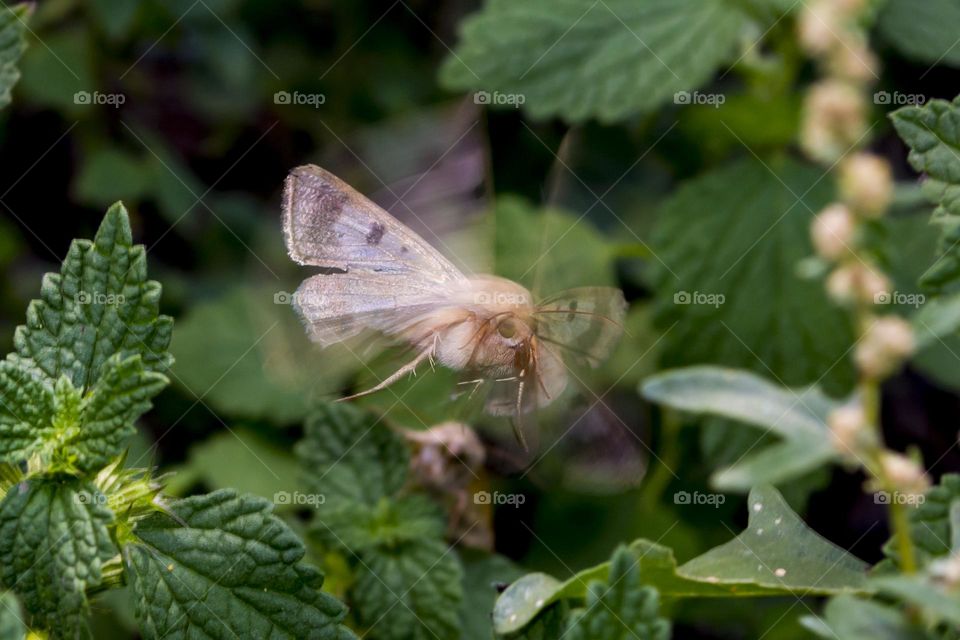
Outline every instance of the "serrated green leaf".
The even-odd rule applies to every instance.
[[[701,366],[668,371],[648,378],[640,388],[647,399],[683,411],[721,417],[762,428],[783,438],[781,442],[742,459],[714,475],[713,482],[718,488],[747,491],[754,486],[765,483],[773,484],[796,478],[833,460],[839,459],[839,452],[834,445],[826,423],[827,415],[840,404],[827,397],[816,387],[795,390],[783,388],[749,372],[710,366]]]
[[[263,499],[226,490],[180,500],[169,506],[176,519],[160,513],[139,522],[134,530],[135,540],[124,547],[125,567],[135,595],[136,611],[145,639],[211,638],[225,639],[237,637],[339,639],[353,637],[339,624],[346,612],[342,605],[319,590],[324,576],[314,569],[301,563],[305,548],[289,527],[271,513],[271,505]]]
[[[343,504],[359,504],[373,507],[383,498],[393,496],[403,485],[407,477],[409,462],[409,450],[399,435],[378,422],[372,415],[346,404],[320,404],[307,419],[304,438],[296,447],[296,452],[307,472],[305,479],[308,485],[325,496],[325,507],[332,509]]]
[[[0,582],[19,596],[31,618],[31,625],[51,631],[54,638],[74,638],[86,635],[86,619],[88,608],[85,590],[99,585],[102,579],[102,564],[118,553],[107,528],[113,523],[113,515],[104,504],[103,495],[92,485],[73,479],[65,480],[37,477],[23,482],[9,491],[0,505]]]
[[[794,387],[809,384],[826,375],[824,383],[828,389],[846,388],[853,382],[853,370],[847,355],[853,336],[845,314],[828,300],[822,282],[799,277],[797,263],[812,254],[808,230],[815,214],[832,199],[832,188],[819,169],[787,158],[761,162],[751,158],[732,164],[695,179],[679,189],[662,208],[654,235],[656,303],[655,318],[660,328],[669,329],[662,363],[671,366],[711,363],[750,369]]]
[[[407,542],[392,548],[382,547],[361,552],[353,595],[353,601],[360,624],[369,629],[368,636],[376,640],[455,640],[460,637],[459,613],[462,596],[462,569],[453,551],[441,540],[421,539]]]
[[[53,388],[49,381],[35,371],[24,365],[13,355],[0,362],[0,460],[12,463],[17,463],[25,459],[42,444],[43,439],[52,427],[54,411]]]
[[[921,566],[927,565],[931,560],[951,554],[951,542],[953,538],[950,516],[952,506],[960,501],[960,474],[944,474],[941,478],[939,484],[926,491],[923,502],[908,511],[910,526],[910,534]],[[896,563],[898,556],[898,543],[895,535],[884,546],[884,553]]]
[[[960,5],[954,0],[926,0],[922,2],[911,0],[888,0],[881,5],[882,9],[877,19],[877,28],[880,35],[906,57],[924,64],[943,64],[951,66],[960,66],[960,50],[957,46],[957,35],[960,30]]]
[[[12,592],[0,593],[0,640],[24,640],[27,632],[27,628],[25,624],[19,602],[16,597]]]
[[[807,526],[790,508],[774,488],[767,486],[751,490],[748,499],[749,519],[748,528],[734,539],[686,563],[679,568],[678,573],[682,577],[719,584],[756,584],[764,587],[786,589],[796,594],[853,593],[867,590],[866,573],[868,565],[821,537]]]
[[[40,299],[32,301],[28,307],[26,324],[17,328],[14,341],[19,355],[53,379],[66,375],[76,389],[86,390],[96,383],[108,358],[119,353],[123,359],[139,354],[147,371],[158,371],[167,367],[171,361],[167,350],[172,330],[172,318],[157,314],[161,289],[158,282],[148,280],[144,246],[133,246],[128,214],[122,204],[118,203],[109,209],[93,241],[77,240],[72,243],[59,274],[48,274],[44,277]]]
[[[381,547],[393,547],[425,538],[441,539],[445,530],[445,522],[439,507],[422,495],[412,495],[390,499],[383,498],[374,506],[353,502],[335,502],[329,505],[325,502],[318,508],[312,531],[329,546],[354,553]]]
[[[925,640],[929,638],[922,630],[911,625],[900,611],[891,607],[848,595],[841,595],[830,599],[825,608],[823,618],[805,617],[802,621],[806,627],[828,640]]]
[[[0,108],[7,106],[11,100],[11,90],[20,78],[20,72],[16,66],[26,47],[26,38],[27,20],[31,12],[31,6],[24,3],[10,7],[6,6],[0,8]]]
[[[659,617],[659,595],[655,589],[642,583],[642,573],[635,555],[622,546],[614,552],[610,565],[609,575],[606,581],[594,581],[589,584],[584,608],[572,611],[565,636],[573,640],[626,640],[630,638],[638,640],[665,640],[670,637],[670,625],[667,620]]]
[[[477,101],[503,105],[496,96],[523,97],[522,108],[535,118],[562,117],[573,122],[595,117],[604,122],[617,121],[637,112],[650,110],[671,99],[677,91],[694,89],[707,81],[722,63],[732,59],[737,40],[749,19],[736,3],[716,0],[489,0],[481,11],[463,21],[460,42],[442,69],[441,82],[451,89],[487,91],[492,99]]]
[[[960,252],[957,248],[957,242],[960,238],[960,96],[952,102],[936,99],[922,106],[905,107],[889,115],[898,134],[910,148],[908,159],[913,168],[928,175],[930,179],[923,190],[938,205],[931,220],[943,227],[937,261],[922,275],[921,284],[936,290],[941,290],[956,281],[960,273]]]

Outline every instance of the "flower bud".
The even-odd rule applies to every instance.
[[[876,320],[868,329],[856,348],[854,357],[859,369],[869,379],[880,379],[895,371],[915,349],[915,340],[912,328],[908,322],[897,316],[886,316]]]
[[[891,285],[888,279],[878,270],[859,261],[855,261],[837,267],[828,277],[826,283],[827,292],[834,301],[843,304],[858,302],[869,304],[883,302],[885,296],[888,296]]]
[[[837,76],[861,84],[877,80],[879,76],[880,62],[862,39],[853,39],[841,46],[834,48],[829,54],[827,65],[830,71]]]
[[[837,6],[828,2],[812,2],[804,6],[797,19],[797,37],[801,47],[806,53],[812,56],[823,56],[831,50],[840,45],[841,17]]]
[[[848,207],[839,203],[834,203],[825,208],[816,216],[811,228],[811,239],[817,254],[827,260],[835,260],[841,257],[852,245],[856,228],[856,220]]]
[[[890,452],[884,452],[881,457],[882,471],[886,479],[894,489],[906,494],[915,495],[923,494],[931,485],[928,477],[920,465],[909,457],[900,453]]]
[[[838,80],[826,80],[813,85],[806,96],[801,134],[801,144],[810,156],[823,162],[835,162],[866,134],[866,105],[860,92],[849,83]]]
[[[891,169],[888,163],[879,156],[866,153],[856,153],[845,159],[840,166],[840,189],[842,198],[857,212],[867,217],[876,218],[884,213],[892,200],[894,187]]]
[[[829,414],[827,420],[836,449],[843,455],[847,457],[855,457],[864,433],[867,420],[862,406],[858,403],[841,406]]]

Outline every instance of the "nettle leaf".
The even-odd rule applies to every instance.
[[[382,500],[373,506],[354,503],[328,507],[326,503],[322,504],[311,530],[329,546],[355,553],[383,546],[388,547],[415,542],[423,538],[441,539],[445,530],[445,522],[439,506],[421,494]]]
[[[27,628],[22,616],[20,605],[15,595],[11,592],[0,593],[0,640],[24,640],[27,633]]]
[[[960,27],[960,5],[954,0],[926,0],[922,3],[911,0],[886,0],[877,18],[877,28],[880,35],[906,57],[926,65],[941,64],[952,66],[960,66],[960,50],[956,46],[956,37]]]
[[[16,356],[9,356],[6,360],[0,361],[0,460],[16,463],[26,459],[32,451],[41,446],[44,438],[53,430],[54,402],[53,387],[45,377],[21,363]]]
[[[180,500],[169,506],[174,517],[159,513],[139,522],[133,530],[134,540],[124,547],[125,568],[135,596],[135,605],[143,636],[148,639],[206,638],[225,639],[239,637],[337,639],[354,637],[339,624],[346,614],[344,606],[320,590],[324,578],[316,569],[301,563],[305,551],[302,543],[288,526],[271,513],[273,507],[265,500],[226,489],[209,494]]]
[[[906,107],[893,112],[890,116],[897,133],[911,149],[908,158],[912,168],[929,176],[923,191],[938,205],[931,220],[943,228],[940,244],[940,254],[936,262],[922,275],[921,284],[936,290],[941,290],[955,282],[960,275],[960,252],[957,248],[957,242],[960,238],[960,96],[951,102],[943,100],[933,100],[922,106]]]
[[[640,391],[649,400],[683,411],[726,418],[764,429],[780,437],[782,442],[770,446],[758,453],[747,456],[713,476],[712,483],[722,489],[746,491],[762,483],[776,484],[798,477],[831,461],[839,459],[839,452],[834,445],[826,422],[828,414],[840,404],[827,397],[817,388],[787,389],[748,372],[711,366],[702,366],[674,370],[648,377]]]
[[[144,246],[133,246],[128,214],[122,204],[117,203],[109,209],[93,241],[76,240],[72,243],[59,274],[47,274],[43,280],[40,299],[32,301],[28,308],[26,325],[18,327],[13,340],[20,357],[37,367],[53,380],[65,374],[75,388],[86,391],[101,378],[107,359],[116,354],[125,359],[139,354],[146,371],[158,372],[169,366],[171,359],[167,352],[172,330],[172,319],[158,314],[161,287],[157,282],[148,280]]]
[[[452,89],[490,92],[476,95],[479,103],[516,106],[518,101],[533,118],[561,117],[574,122],[594,117],[604,122],[618,121],[636,112],[648,111],[670,100],[676,91],[691,90],[706,82],[723,63],[732,61],[741,31],[750,24],[749,18],[736,2],[720,0],[561,0],[488,0],[483,9],[462,23],[461,41],[441,71],[441,83]]]
[[[764,587],[787,589],[795,594],[856,593],[867,590],[866,572],[868,565],[820,536],[806,525],[796,513],[792,511],[778,492],[770,486],[755,488],[748,496],[749,521],[747,529],[734,539],[682,565],[677,572],[683,577],[719,584],[756,584]]]
[[[57,638],[73,638],[86,635],[86,619],[88,608],[85,590],[101,584],[103,564],[118,553],[107,528],[113,524],[113,515],[105,505],[105,497],[94,486],[76,479],[65,480],[37,477],[21,483],[10,490],[0,504],[0,582],[19,596],[31,618],[31,626],[47,629]]]
[[[594,581],[589,584],[584,608],[572,611],[565,637],[575,640],[625,640],[629,639],[644,640],[665,640],[670,637],[670,623],[665,619],[658,617],[659,607],[659,596],[655,588],[642,585],[642,572],[633,553],[622,546],[615,551],[610,564],[609,576],[606,581]]]
[[[296,445],[296,452],[307,472],[305,477],[307,484],[323,494],[325,498],[325,507],[332,509],[344,504],[376,505],[382,498],[394,495],[401,489],[407,477],[409,462],[409,450],[399,435],[382,425],[368,413],[346,404],[321,404],[308,418],[305,425],[305,437]]]
[[[0,108],[7,106],[11,100],[11,90],[20,78],[20,73],[16,65],[26,47],[26,33],[27,25],[26,21],[32,11],[31,5],[25,3],[10,7],[3,7],[0,11]]]
[[[441,539],[423,539],[402,544],[392,548],[380,547],[361,552],[356,574],[356,583],[352,593],[357,616],[361,624],[369,629],[369,637],[384,640],[455,640],[460,638],[460,624],[459,609],[462,598],[462,569],[455,554]]]
[[[707,363],[747,368],[794,386],[809,384],[825,375],[828,388],[849,386],[853,380],[853,368],[846,355],[854,339],[845,314],[828,300],[822,282],[803,279],[797,273],[797,263],[813,254],[809,241],[809,228],[814,216],[832,197],[832,188],[820,169],[787,158],[762,162],[748,158],[695,179],[679,189],[661,209],[654,237],[654,250],[662,262],[655,262],[656,305],[654,318],[660,327],[668,330],[662,363],[668,367]]]
[[[950,519],[952,505],[960,503],[960,474],[944,474],[937,485],[927,491],[923,502],[908,510],[910,533],[921,565],[927,565],[931,560],[949,555],[952,551],[951,544],[954,534]],[[898,562],[898,543],[895,535],[884,546],[884,553],[895,562]]]

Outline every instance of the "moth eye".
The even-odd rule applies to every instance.
[[[508,319],[499,323],[497,329],[499,334],[503,337],[508,339],[514,337],[517,332],[517,328],[513,320]]]

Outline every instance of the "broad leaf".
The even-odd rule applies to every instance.
[[[11,489],[0,504],[0,583],[19,596],[31,619],[31,625],[52,631],[55,637],[73,638],[86,634],[86,621],[88,606],[85,590],[101,584],[103,563],[118,554],[107,528],[113,523],[113,515],[105,505],[104,496],[94,487],[77,480],[35,477]]]
[[[758,484],[783,482],[801,475],[839,457],[826,424],[827,415],[839,404],[825,396],[816,387],[794,390],[781,387],[751,373],[718,367],[702,366],[669,371],[648,378],[642,387],[642,393],[649,400],[683,411],[726,418],[759,427],[782,438],[782,442],[743,459],[714,475],[713,482],[719,488],[745,491]]]
[[[320,591],[324,577],[316,569],[301,563],[305,548],[288,526],[271,513],[271,506],[265,500],[224,490],[178,501],[170,506],[175,518],[159,513],[136,524],[133,540],[124,547],[125,566],[134,594],[137,614],[145,639],[181,639],[199,637],[225,639],[238,637],[340,639],[353,637],[339,624],[347,612],[337,601]]]
[[[820,169],[788,159],[759,160],[751,157],[695,179],[677,191],[662,208],[655,235],[657,305],[656,321],[667,332],[664,365],[671,366],[711,363],[747,368],[791,386],[807,385],[823,377],[827,389],[846,388],[854,378],[847,353],[854,340],[845,314],[828,300],[822,282],[799,277],[797,263],[813,254],[808,238],[812,217],[832,199],[830,182]]]
[[[659,597],[655,588],[644,585],[642,571],[634,554],[621,546],[615,551],[610,563],[609,575],[605,581],[593,581],[589,584],[584,608],[575,610],[571,614],[565,636],[571,640],[667,640],[670,636],[670,625],[667,620],[659,617]]]
[[[452,89],[484,90],[492,99],[477,98],[477,102],[497,105],[515,97],[533,118],[560,116],[573,122],[595,117],[604,122],[618,121],[636,112],[650,110],[671,99],[677,91],[694,89],[707,81],[723,63],[732,60],[738,38],[750,20],[735,2],[716,0],[489,0],[481,11],[463,22],[460,42],[441,72],[441,81]]]
[[[943,289],[954,282],[960,274],[960,253],[957,243],[960,238],[960,97],[951,102],[936,99],[922,106],[906,107],[893,112],[890,117],[899,135],[910,148],[908,159],[913,168],[929,176],[923,189],[938,206],[933,215],[933,222],[942,226],[943,230],[940,242],[940,254],[937,260],[922,277],[921,283],[934,289]]]
[[[0,640],[24,640],[27,632],[27,628],[23,618],[23,614],[16,596],[11,592],[4,592],[0,594]]]
[[[128,214],[119,202],[109,209],[93,241],[77,240],[72,243],[59,274],[47,274],[43,280],[40,299],[32,301],[28,308],[26,325],[18,327],[15,336],[15,346],[20,356],[35,365],[53,380],[65,374],[76,389],[87,390],[99,380],[108,358],[119,353],[123,359],[139,355],[146,371],[159,371],[169,366],[170,358],[166,351],[171,336],[172,319],[157,315],[161,288],[157,282],[147,280],[144,246],[133,246]]]
[[[385,546],[360,552],[360,561],[356,569],[356,584],[352,592],[356,614],[362,625],[369,629],[369,637],[378,640],[455,640],[461,637],[459,614],[462,597],[462,570],[455,554],[441,539],[424,539],[404,543],[391,548]]]
[[[498,593],[498,586],[509,584],[523,575],[523,570],[504,556],[461,550],[460,554],[464,572],[463,602],[460,615],[463,623],[462,640],[488,640],[494,636],[491,615]]]
[[[877,19],[877,28],[880,35],[906,57],[926,65],[943,64],[953,66],[960,66],[960,47],[957,47],[957,35],[960,30],[960,5],[954,0],[926,0],[919,2],[912,0],[886,0]]]
[[[5,6],[0,9],[0,108],[7,106],[11,100],[11,90],[20,78],[20,73],[16,65],[26,47],[25,37],[27,26],[26,22],[31,12],[31,5],[24,3],[10,7]]]

